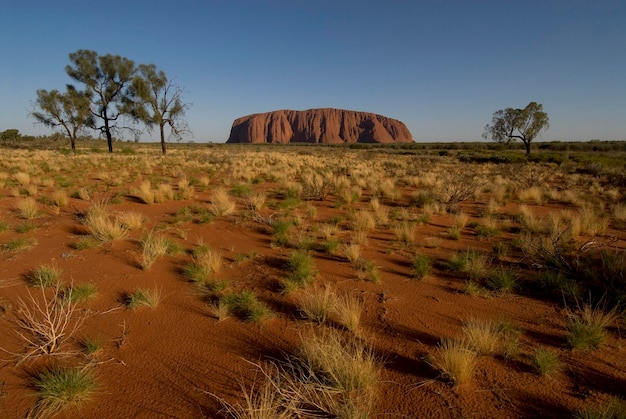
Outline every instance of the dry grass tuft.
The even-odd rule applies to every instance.
[[[106,203],[100,203],[96,204],[93,204],[88,210],[84,220],[85,225],[87,225],[91,232],[91,234],[95,239],[103,242],[107,242],[124,238],[126,237],[128,231],[117,218],[114,218],[110,216]]]
[[[229,196],[227,191],[223,188],[217,188],[213,193],[211,200],[211,206],[210,206],[212,213],[216,216],[227,216],[233,213],[236,209],[236,205]]]
[[[437,348],[432,358],[433,363],[436,368],[440,370],[443,375],[452,382],[454,386],[460,386],[471,381],[476,366],[477,356],[476,352],[471,348],[467,342],[451,339],[444,339]]]
[[[137,230],[141,228],[144,222],[145,218],[143,214],[131,211],[127,211],[120,213],[117,217],[121,224],[126,228],[130,230]]]
[[[31,197],[24,198],[18,199],[15,205],[21,217],[25,219],[33,219],[37,217],[39,213],[39,206],[35,199]]]

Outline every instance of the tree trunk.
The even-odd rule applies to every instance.
[[[165,155],[166,155],[166,149],[164,131],[164,125],[162,122],[160,125],[160,137],[162,149],[162,154]]]
[[[108,120],[105,120],[105,132],[107,139],[108,149],[109,153],[113,153],[112,141],[112,137],[109,126],[108,125]]]
[[[70,138],[71,144],[71,149],[74,150],[76,149],[76,145],[75,140],[72,136],[72,138]]]
[[[526,156],[529,156],[531,152],[531,145],[530,141],[523,141],[523,142],[525,146],[526,152]]]

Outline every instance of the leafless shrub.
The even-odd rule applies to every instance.
[[[50,294],[45,288],[40,288],[41,298],[35,297],[28,288],[28,296],[26,300],[19,300],[15,321],[18,328],[17,332],[26,345],[27,351],[21,358],[19,363],[34,356],[58,353],[61,347],[83,324],[85,317],[71,298],[63,298],[63,292],[59,283]]]

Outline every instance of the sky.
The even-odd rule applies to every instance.
[[[225,142],[233,122],[239,116],[282,109],[301,110],[326,107],[372,112],[405,122],[416,142],[478,141],[496,109],[523,108],[532,100],[542,104],[550,119],[550,127],[536,141],[626,140],[626,0],[554,0],[496,1],[470,0],[176,0],[110,0],[105,2],[21,0],[0,0],[0,130],[18,128],[22,134],[41,135],[52,133],[50,129],[36,124],[31,116],[37,89],[63,89],[72,82],[65,72],[69,54],[82,48],[129,58],[137,64],[154,64],[185,90],[183,100],[191,105],[185,116],[193,135],[185,139],[197,142]]]

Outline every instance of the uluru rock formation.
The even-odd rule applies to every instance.
[[[327,108],[300,111],[290,110],[283,110],[249,115],[236,119],[233,123],[227,143],[318,143],[329,144],[352,143],[408,143],[413,142],[412,136],[405,124],[400,121],[372,113]]]

